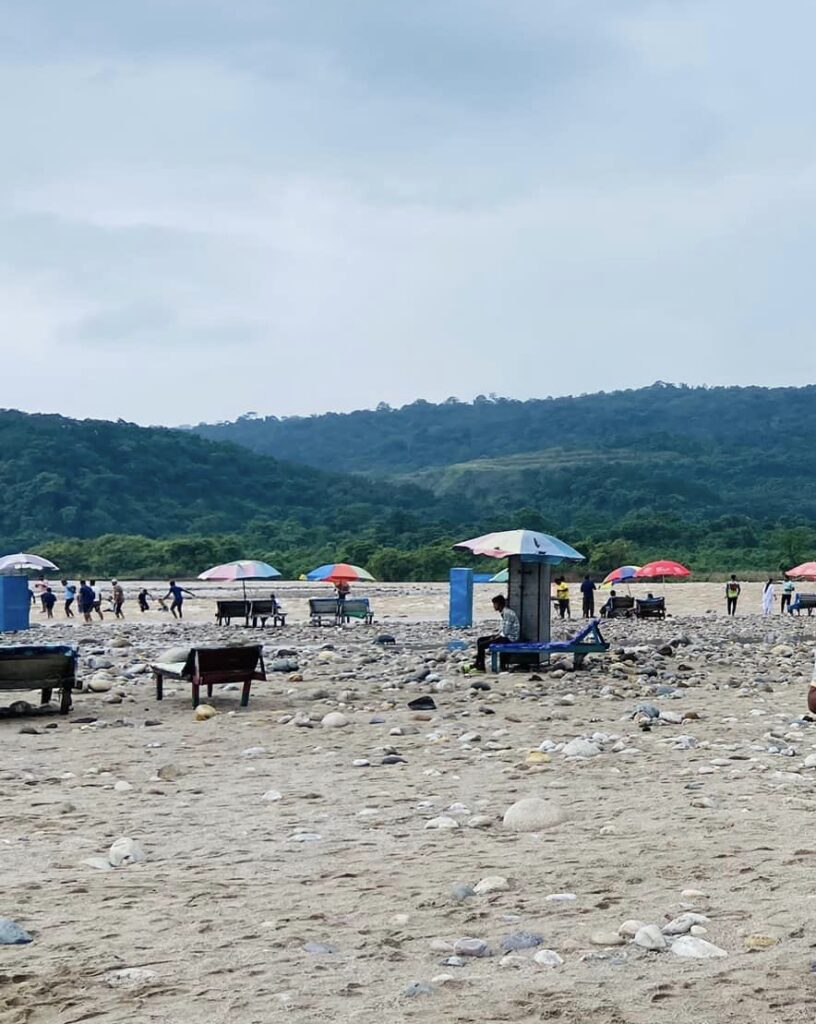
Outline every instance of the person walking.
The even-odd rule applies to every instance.
[[[94,609],[94,605],[96,598],[95,591],[88,584],[85,580],[80,580],[78,596],[78,608],[83,617],[85,623],[90,624],[92,620],[91,615]]]
[[[773,579],[769,578],[764,588],[762,598],[762,612],[765,617],[772,615],[775,592]]]
[[[791,580],[786,580],[782,587],[780,612],[784,614],[786,610],[791,615],[790,608],[795,590],[795,583]]]
[[[53,619],[53,609],[56,603],[57,599],[50,586],[46,586],[46,589],[43,595],[43,605],[48,619]]]
[[[93,609],[97,614],[98,618],[103,622],[104,618],[101,606],[103,598],[101,586],[97,589],[95,579],[90,579],[89,582],[90,587],[94,590],[94,596]]]
[[[145,587],[137,594],[137,599],[140,611],[143,613],[149,611],[149,603],[148,599],[153,597],[149,593]]]
[[[736,574],[732,574],[725,587],[725,591],[727,606],[727,616],[733,616],[736,614],[737,604],[741,591],[740,585],[736,578]]]
[[[170,610],[174,618],[183,619],[183,602],[185,593],[192,597],[192,592],[177,585],[176,580],[170,580],[168,592],[161,600],[165,600],[172,597]]]
[[[560,619],[571,618],[570,611],[570,596],[569,585],[562,576],[555,580],[556,588],[556,598]]]
[[[66,618],[74,617],[72,607],[76,597],[77,588],[74,584],[70,583],[66,580],[62,580],[61,583],[64,589],[63,595],[64,601],[64,611]]]
[[[582,613],[584,618],[590,618],[594,617],[594,593],[596,589],[596,585],[591,579],[589,575],[585,575],[580,587],[582,595]]]
[[[112,600],[115,617],[118,619],[124,619],[124,615],[122,610],[125,599],[124,591],[120,583],[115,579],[111,581],[112,585]]]
[[[486,671],[486,654],[489,647],[495,644],[505,644],[518,642],[520,635],[520,624],[517,614],[507,604],[506,598],[502,595],[497,595],[492,600],[493,609],[501,616],[500,632],[478,638],[477,643],[477,654],[474,666],[476,670],[482,672]]]

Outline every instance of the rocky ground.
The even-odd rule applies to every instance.
[[[260,634],[201,623],[129,622],[79,630],[56,623],[46,639],[80,642],[83,691],[68,718],[7,707],[27,693],[4,694],[0,916],[17,925],[1,925],[0,946],[0,1020],[12,1024],[254,1022],[508,1021],[621,1022],[805,1022],[816,1014],[816,724],[806,715],[816,620],[745,616],[735,620],[690,616],[654,623],[614,622],[605,627],[613,651],[578,673],[557,662],[547,671],[475,676],[466,671],[471,655],[440,622],[389,622],[385,627],[314,630],[302,624]],[[164,702],[155,701],[148,666],[166,647],[262,638],[270,680],[256,684],[246,710],[232,687],[218,690],[206,710],[194,715],[186,687],[166,684]]]

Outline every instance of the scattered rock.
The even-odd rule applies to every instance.
[[[674,941],[671,947],[672,953],[680,957],[704,959],[713,958],[722,958],[727,956],[726,951],[701,938],[697,938],[689,935],[683,935]]]
[[[31,943],[34,939],[28,932],[12,920],[5,918],[0,918],[0,944],[5,945],[19,945]]]
[[[561,824],[566,817],[562,809],[554,802],[535,797],[526,797],[515,802],[505,813],[503,820],[504,827],[517,832],[535,832],[555,827]]]

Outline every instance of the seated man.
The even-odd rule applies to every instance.
[[[614,601],[617,595],[615,590],[611,590],[607,602],[601,607],[600,611],[601,617],[608,617],[614,606]]]
[[[486,671],[486,652],[491,645],[518,642],[520,637],[520,624],[517,614],[507,606],[506,598],[502,595],[498,595],[492,599],[493,608],[501,615],[501,625],[498,633],[478,638],[477,645],[477,655],[474,666],[477,670],[482,672]]]

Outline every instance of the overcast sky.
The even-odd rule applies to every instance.
[[[654,382],[798,384],[816,380],[816,117],[814,49],[816,7],[811,0],[666,0],[0,0],[0,406],[168,424],[232,418],[248,410],[283,415],[496,392],[517,398],[607,390]]]

